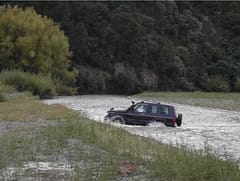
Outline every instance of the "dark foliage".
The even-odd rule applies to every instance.
[[[184,2],[163,1],[159,2],[23,2],[16,2],[12,3],[22,7],[33,6],[38,13],[52,18],[55,22],[59,23],[62,29],[69,38],[70,48],[72,52],[72,66],[79,70],[77,85],[79,93],[134,93],[145,90],[182,90],[191,91],[195,90],[218,91],[227,91],[236,90],[236,82],[240,76],[240,2]]]

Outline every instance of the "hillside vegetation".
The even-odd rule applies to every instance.
[[[69,83],[69,77],[74,80],[73,76],[66,76],[67,71],[51,72],[55,75],[65,75],[60,77],[61,81],[71,86],[76,86],[79,93],[125,93],[129,94],[149,90],[165,90],[173,91],[177,90],[190,91],[197,90],[226,92],[240,90],[240,51],[239,47],[240,35],[240,2],[186,2],[163,1],[159,2],[11,2],[2,2],[1,4],[19,5],[17,7],[33,7],[39,15],[50,18],[59,25],[62,31],[57,33],[56,35],[65,33],[69,40],[71,54],[67,51],[68,45],[59,41],[66,41],[66,38],[57,39],[53,37],[48,39],[54,42],[53,46],[47,43],[43,44],[49,51],[61,47],[53,54],[44,58],[54,58],[59,62],[65,56],[66,60],[69,56],[71,66],[67,68],[78,70],[77,81]],[[17,54],[14,60],[18,60],[18,56],[24,55],[21,64],[24,70],[28,70],[32,65],[28,63],[28,56],[35,60],[35,53],[30,50],[29,55]],[[50,68],[59,65],[52,61]],[[29,39],[24,39],[18,43],[21,45]],[[40,30],[44,35],[50,31]],[[65,52],[64,56],[58,55]],[[0,65],[0,69],[5,68]]]

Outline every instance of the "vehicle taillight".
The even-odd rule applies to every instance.
[[[174,126],[176,123],[176,118],[174,118],[173,120]]]

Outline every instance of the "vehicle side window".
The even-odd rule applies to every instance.
[[[160,114],[167,115],[169,115],[170,111],[168,106],[160,106]]]
[[[158,112],[158,106],[156,105],[150,105],[150,107],[148,111],[148,113],[153,114],[157,114]]]
[[[147,105],[140,104],[142,105],[136,105],[134,108],[134,112],[139,113],[145,113],[147,108]]]

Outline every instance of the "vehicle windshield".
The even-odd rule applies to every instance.
[[[139,104],[135,105],[135,106],[133,111],[137,113],[145,113],[147,109],[147,105],[145,104]]]

